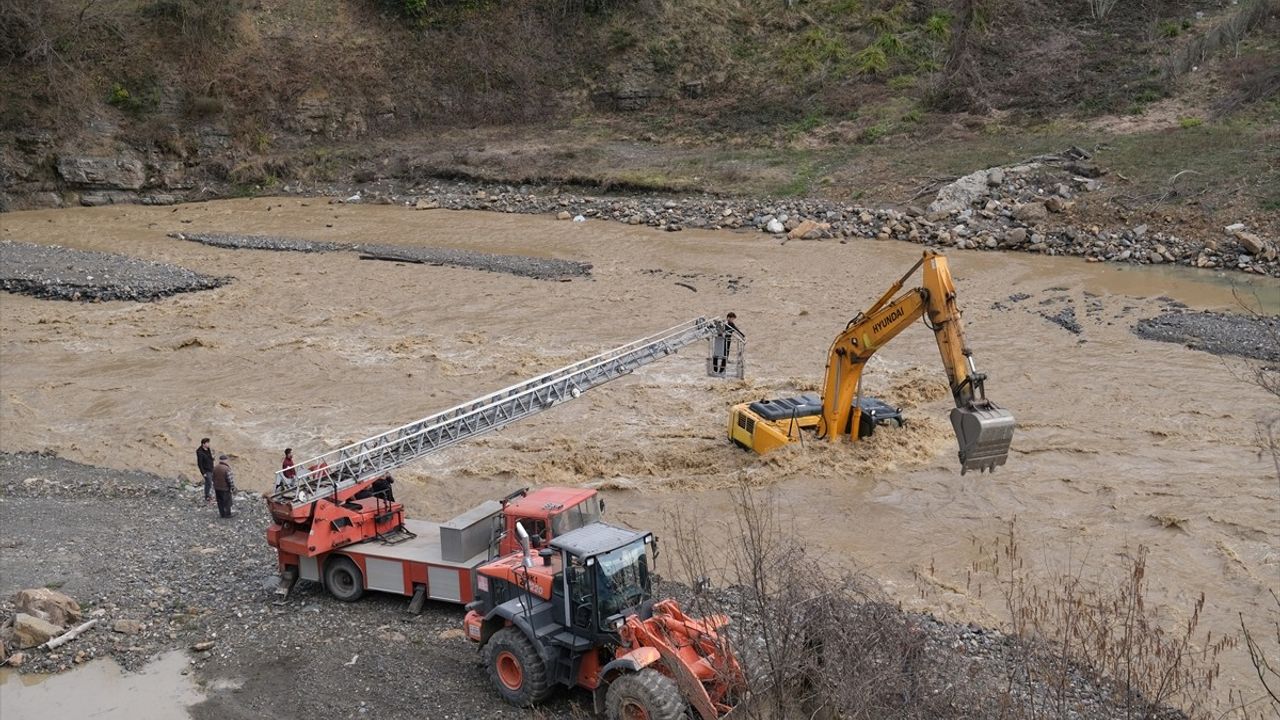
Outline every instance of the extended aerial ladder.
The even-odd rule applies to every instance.
[[[284,469],[276,472],[275,492],[267,498],[275,522],[293,528],[308,528],[307,554],[319,554],[339,546],[374,538],[393,539],[398,530],[403,534],[403,512],[399,503],[384,503],[381,507],[367,501],[361,510],[358,495],[374,481],[423,456],[538,413],[670,355],[700,340],[711,341],[705,371],[713,376],[743,378],[745,338],[724,321],[700,317],[663,331],[341,448],[323,454],[294,466],[295,478],[286,478]],[[309,528],[322,519],[326,538],[317,539]],[[723,357],[725,339],[732,338],[730,356]]]

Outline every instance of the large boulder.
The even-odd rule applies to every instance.
[[[790,230],[788,237],[791,239],[803,239],[808,240],[819,239],[824,236],[827,230],[830,226],[825,223],[821,223],[811,220],[803,220]]]
[[[12,631],[14,644],[21,649],[27,649],[41,645],[62,633],[63,628],[37,617],[20,612],[15,617]]]
[[[1040,202],[1028,202],[1017,207],[1014,211],[1013,215],[1016,220],[1028,223],[1033,223],[1047,218],[1048,214],[1048,210],[1045,204]]]
[[[989,170],[980,170],[960,178],[940,189],[935,200],[927,209],[929,213],[953,213],[969,208],[973,203],[989,194]]]
[[[136,190],[141,188],[145,180],[144,166],[139,160],[125,157],[63,156],[57,160],[57,170],[60,177],[69,184],[82,187],[123,190]]]
[[[19,591],[13,598],[16,610],[41,619],[63,628],[81,621],[82,617],[81,608],[75,600],[64,594],[47,588],[34,588]]]
[[[1275,259],[1275,250],[1269,242],[1259,236],[1243,231],[1238,231],[1234,234],[1242,248],[1251,255],[1259,256],[1267,260]]]

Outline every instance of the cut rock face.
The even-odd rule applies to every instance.
[[[119,190],[139,190],[146,179],[143,164],[136,159],[120,157],[65,156],[57,160],[57,170],[60,177],[71,185],[88,188]]]

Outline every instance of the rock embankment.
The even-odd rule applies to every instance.
[[[41,298],[93,302],[118,300],[149,301],[177,294],[217,288],[229,282],[231,278],[207,276],[172,264],[148,261],[121,255],[56,246],[5,241],[0,243],[0,289]]]
[[[422,210],[443,209],[548,214],[566,221],[606,220],[676,232],[691,228],[757,232],[782,241],[807,240],[893,239],[960,250],[1000,250],[1080,257],[1087,261],[1147,265],[1166,264],[1243,272],[1280,277],[1280,250],[1276,241],[1260,236],[1239,222],[1209,236],[1194,237],[1124,220],[1129,214],[1116,210],[1114,223],[1103,223],[1078,212],[1081,199],[1106,187],[1108,170],[1093,163],[1086,152],[1075,148],[1061,154],[1042,156],[1018,164],[981,170],[941,187],[929,208],[872,208],[820,199],[777,200],[710,196],[594,195],[566,192],[562,188],[484,184],[461,181],[440,181],[406,186],[391,180],[356,186],[285,185],[285,192],[302,195],[329,195],[335,203],[403,204]]]
[[[214,233],[197,233],[175,232],[168,235],[173,238],[191,241],[222,248],[304,252],[359,252],[362,258],[458,267],[504,273],[541,280],[557,281],[589,276],[592,267],[590,263],[551,258],[492,254],[449,248],[439,248],[402,245],[317,242],[298,238]]]

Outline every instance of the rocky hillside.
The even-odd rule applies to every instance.
[[[477,175],[500,180],[551,180],[630,187],[900,200],[903,183],[942,174],[956,175],[1016,159],[993,155],[990,138],[1034,137],[1077,127],[1109,134],[1203,130],[1210,141],[1266,148],[1274,142],[1280,60],[1275,0],[90,0],[7,3],[0,9],[0,207],[20,208],[64,203],[150,202],[269,191],[294,180],[370,180],[390,173],[386,160],[406,156],[413,176]],[[849,170],[851,148],[883,149],[891,164],[941,139],[971,149],[972,166],[959,170],[922,157],[923,168],[889,170],[878,186],[874,174],[859,166],[860,185],[826,182],[828,157],[815,159],[809,153],[835,150]],[[1246,182],[1224,197],[1242,199],[1250,211],[1280,209],[1280,197],[1258,173],[1274,173],[1273,167],[1240,173]],[[672,177],[673,149],[693,149],[695,167]],[[487,146],[476,138],[499,139],[500,164],[481,158]]]

